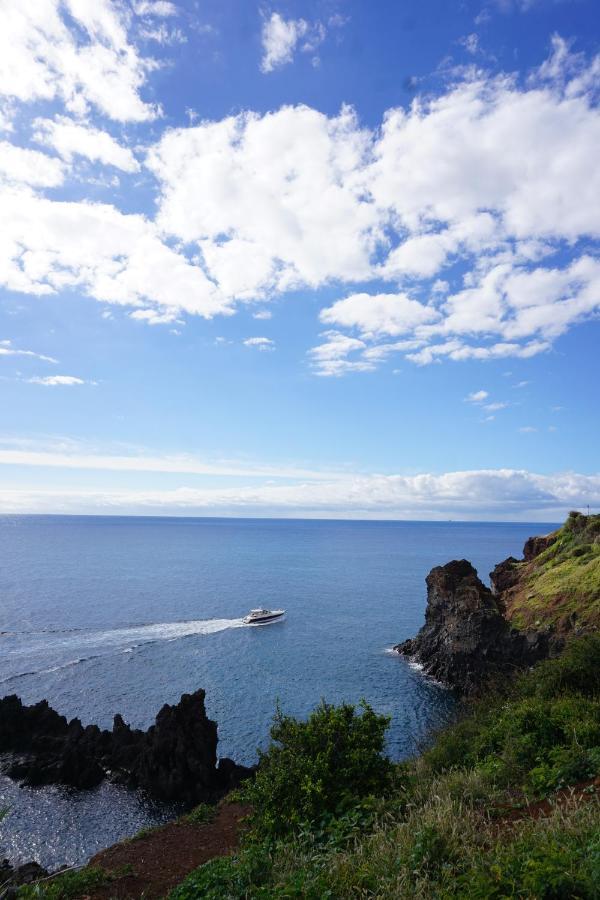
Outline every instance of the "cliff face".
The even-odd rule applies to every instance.
[[[222,758],[217,766],[217,724],[207,717],[204,704],[205,692],[200,690],[190,695],[183,695],[176,706],[165,705],[158,714],[155,724],[147,732],[131,729],[118,714],[115,718],[112,731],[100,730],[95,724],[84,727],[77,718],[69,722],[50,707],[46,701],[27,707],[14,694],[0,700],[0,754],[11,754],[6,774],[31,785],[59,783],[79,788],[92,788],[107,776],[133,787],[143,788],[159,800],[191,804],[218,799],[251,771]]]
[[[433,569],[427,577],[427,605],[424,626],[416,637],[396,646],[397,651],[421,664],[427,673],[464,694],[477,693],[494,680],[560,652],[569,633],[595,629],[600,622],[600,516],[584,516],[572,512],[564,527],[549,535],[530,538],[525,544],[522,561],[511,557],[498,565],[490,575],[492,591],[481,582],[471,564],[467,560],[455,561]]]
[[[396,646],[396,651],[420,663],[428,674],[463,693],[476,693],[493,678],[504,672],[528,666],[546,657],[550,651],[550,635],[534,631],[520,632],[512,628],[502,613],[494,594],[479,580],[475,569],[466,559],[434,568],[426,578],[428,595],[425,625],[416,637]]]

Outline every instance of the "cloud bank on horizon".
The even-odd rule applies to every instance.
[[[219,515],[309,517],[464,519],[468,518],[518,520],[557,521],[563,518],[565,509],[600,505],[600,474],[555,473],[546,475],[524,470],[504,469],[397,475],[368,474],[349,471],[309,470],[300,467],[251,465],[234,461],[209,461],[187,456],[167,456],[100,453],[69,443],[51,446],[0,446],[0,463],[34,468],[126,472],[132,478],[154,473],[234,478],[255,482],[233,486],[129,487],[125,489],[54,488],[0,489],[0,509],[12,513],[31,511],[53,513],[140,514]]]
[[[600,313],[600,170],[599,55],[578,53],[567,38],[553,34],[547,56],[524,73],[486,69],[478,56],[478,41],[464,43],[473,63],[446,68],[436,89],[418,93],[410,103],[387,108],[376,124],[366,125],[351,104],[329,113],[297,101],[175,124],[168,98],[159,91],[161,73],[177,62],[168,49],[187,40],[186,29],[212,29],[193,20],[188,5],[158,0],[41,0],[28,4],[6,0],[0,11],[0,285],[10,296],[44,298],[73,295],[99,302],[106,316],[117,309],[139,324],[182,328],[191,317],[229,319],[247,310],[268,322],[271,307],[301,293],[312,300],[314,337],[299,365],[321,378],[375,372],[394,358],[418,367],[467,361],[528,360],[550,351],[561,336]],[[136,497],[141,506],[258,508],[363,511],[391,509],[460,514],[459,483],[473,509],[492,509],[490,483],[505,509],[542,511],[597,495],[597,483],[586,476],[559,476],[552,487],[545,477],[518,470],[414,476],[373,476],[315,495],[310,484],[286,488],[157,493]],[[256,69],[269,81],[292,69],[303,54],[317,68],[323,54],[348,26],[340,13],[309,19],[256,8]],[[45,387],[84,386],[91,379],[52,373],[25,379]],[[527,12],[543,1],[482,3],[481,22],[492,10]],[[2,357],[21,355],[57,363],[41,351],[19,349],[7,339],[0,347]],[[273,350],[280,342],[266,335],[246,337],[238,343],[260,351]],[[23,501],[4,491],[2,503],[46,508],[44,499]],[[478,402],[473,402],[492,415],[509,405],[504,401]],[[120,493],[106,503],[129,504]]]

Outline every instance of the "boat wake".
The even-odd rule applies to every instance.
[[[119,653],[131,653],[149,644],[173,641],[188,637],[214,634],[228,629],[244,627],[243,618],[231,619],[212,619],[138,625],[95,631],[69,629],[61,632],[55,629],[47,632],[25,633],[4,633],[3,638],[3,653],[4,661],[26,657],[28,660],[53,655],[56,661],[43,667],[11,674],[1,679],[0,684],[28,676],[52,673],[94,659]],[[63,660],[56,660],[56,655],[63,656]],[[63,654],[70,657],[65,661]]]

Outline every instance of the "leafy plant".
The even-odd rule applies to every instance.
[[[278,708],[271,731],[272,744],[266,752],[261,752],[257,775],[254,780],[242,788],[242,796],[252,807],[251,822],[257,834],[279,836],[297,831],[303,823],[318,823],[329,818],[342,816],[365,797],[381,794],[390,786],[393,768],[392,764],[384,755],[384,737],[390,718],[378,715],[363,700],[360,713],[350,704],[335,706],[322,702],[304,722],[284,715]]]

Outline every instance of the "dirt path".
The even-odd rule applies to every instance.
[[[600,777],[596,777],[562,789],[542,800],[532,802],[522,807],[500,809],[501,814],[494,823],[495,828],[501,830],[515,825],[527,819],[536,819],[549,816],[557,807],[566,806],[574,803],[579,804],[600,799]]]
[[[138,900],[143,897],[148,900],[157,900],[164,897],[193,870],[212,858],[229,854],[237,847],[242,826],[241,821],[248,812],[248,807],[233,803],[225,803],[219,806],[215,819],[209,823],[201,825],[178,821],[158,828],[145,835],[113,846],[99,853],[91,859],[89,865],[100,867],[111,873],[119,873],[125,869],[131,874],[120,874],[105,887],[97,890],[91,896],[90,900]]]

